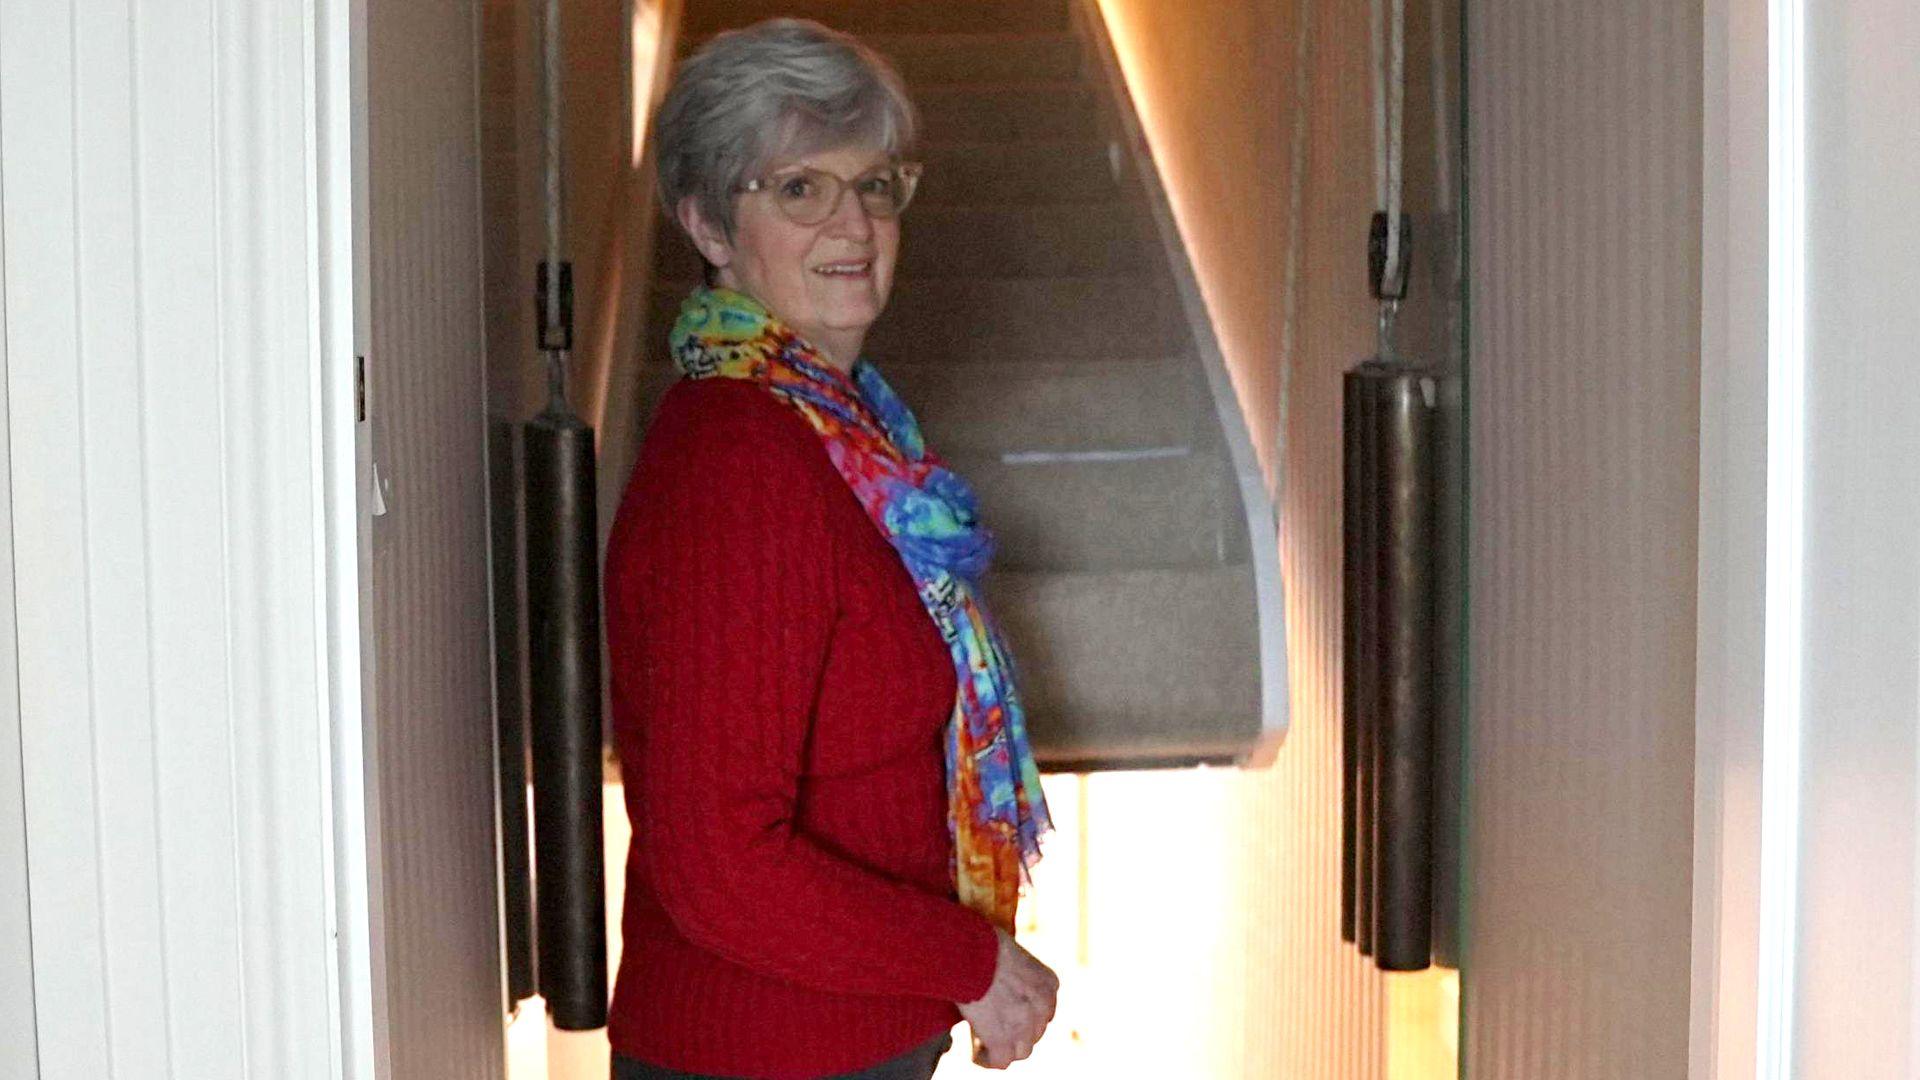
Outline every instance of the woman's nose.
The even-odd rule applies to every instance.
[[[873,222],[862,201],[854,191],[849,188],[842,190],[838,204],[823,228],[832,236],[865,242],[873,234]]]

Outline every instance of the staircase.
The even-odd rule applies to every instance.
[[[1020,666],[1036,749],[1049,770],[1131,768],[1242,761],[1263,736],[1261,620],[1244,505],[1211,389],[1146,199],[1108,132],[1115,129],[1105,81],[1059,0],[688,0],[683,38],[691,48],[715,31],[775,14],[806,15],[856,34],[898,64],[923,115],[921,193],[904,220],[901,260],[889,309],[868,339],[868,353],[920,416],[931,444],[976,486],[1002,552],[986,587]],[[701,267],[695,251],[663,215],[658,223],[650,312],[647,393],[654,397],[670,381],[661,338]]]

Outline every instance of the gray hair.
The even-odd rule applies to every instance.
[[[676,219],[680,201],[691,194],[705,218],[718,224],[732,240],[734,190],[778,156],[803,154],[849,144],[872,145],[896,160],[912,147],[918,121],[900,76],[882,56],[854,38],[809,20],[778,18],[719,34],[685,61],[675,77],[655,120],[658,191],[670,217]]]

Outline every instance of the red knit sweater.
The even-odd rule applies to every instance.
[[[678,384],[665,395],[616,518],[607,555],[606,597],[615,733],[634,836],[627,867],[622,953],[608,1030],[615,1051],[666,1068],[703,1074],[793,1080],[854,1071],[902,1054],[956,1023],[955,1002],[979,999],[992,979],[998,943],[988,921],[952,900],[942,742],[956,691],[951,659],[897,554],[869,520],[804,419],[755,384],[715,379]]]

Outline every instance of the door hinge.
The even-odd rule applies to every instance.
[[[365,422],[367,418],[367,404],[366,359],[364,355],[355,355],[355,400],[356,422]]]

